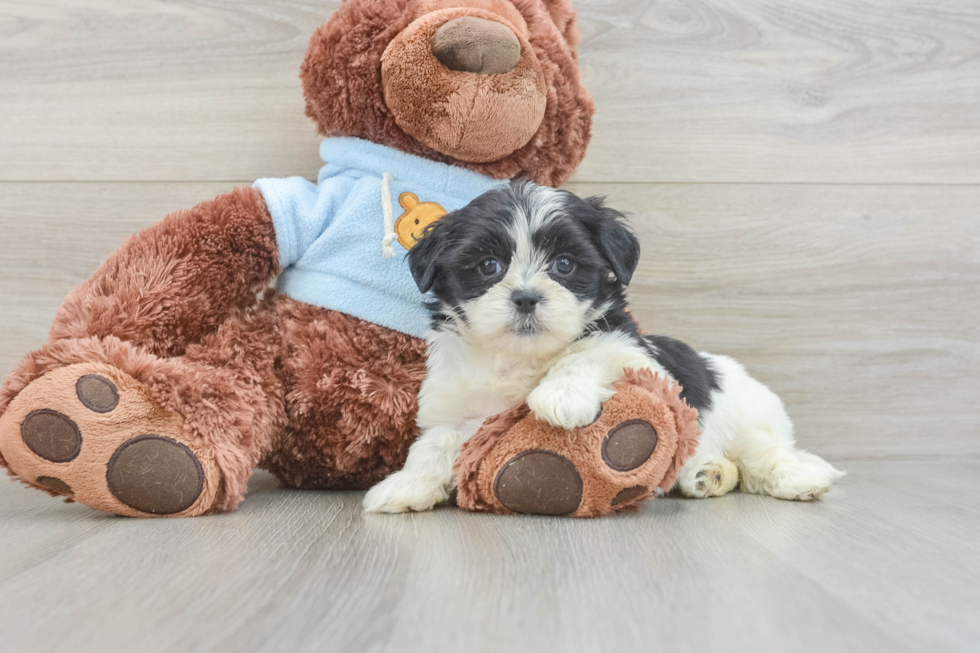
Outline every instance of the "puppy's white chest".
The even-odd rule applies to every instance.
[[[429,371],[419,397],[419,426],[435,422],[458,422],[462,420],[481,419],[503,411],[524,401],[548,370],[525,357],[497,355],[454,343],[439,343],[444,346],[430,349]]]
[[[456,382],[461,391],[459,396],[470,401],[471,405],[492,406],[500,411],[522,402],[540,381],[546,371],[541,365],[534,365],[528,359],[514,356],[484,356],[471,354],[458,371]]]
[[[530,364],[527,359],[505,358],[498,358],[494,363],[493,368],[488,377],[487,387],[489,391],[499,396],[514,405],[525,400],[528,395],[538,384],[547,370],[541,365]]]

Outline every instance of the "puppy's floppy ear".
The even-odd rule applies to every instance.
[[[596,196],[585,200],[595,210],[595,219],[592,223],[590,230],[600,251],[619,281],[628,286],[640,259],[640,245],[638,239],[625,225],[626,217],[621,213],[604,205],[605,198]]]
[[[438,221],[427,226],[421,237],[408,252],[408,261],[411,273],[421,293],[425,294],[431,290],[438,272],[438,259],[443,250],[441,229],[440,231]]]

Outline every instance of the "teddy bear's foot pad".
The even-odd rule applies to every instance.
[[[184,440],[181,416],[160,406],[151,396],[149,388],[112,366],[101,364],[79,364],[56,369],[40,377],[15,397],[0,420],[0,451],[13,472],[33,486],[76,500],[96,509],[131,516],[191,516],[204,513],[213,502],[218,482],[217,465],[200,445]]]
[[[497,474],[494,485],[494,494],[503,506],[515,513],[553,515],[565,515],[574,512],[582,502],[583,482],[574,464],[563,456],[548,450],[537,449],[520,453],[509,460]]]
[[[25,444],[37,455],[46,460],[57,463],[69,462],[75,459],[81,450],[82,440],[81,434],[76,424],[68,417],[56,411],[45,409],[40,409],[29,414],[21,425],[21,433]]]
[[[153,435],[143,435],[127,441],[117,448],[108,464],[107,482],[110,492],[123,503],[137,510],[158,515],[169,515],[179,513],[191,507],[200,496],[204,486],[204,470],[199,460],[187,446],[169,438]]]
[[[602,444],[602,458],[606,465],[617,471],[624,472],[633,470],[641,466],[653,455],[658,443],[657,429],[647,421],[639,419],[631,419],[616,426],[609,431]]]
[[[56,494],[67,496],[69,497],[73,495],[73,491],[69,485],[57,477],[43,476],[37,478],[35,483]]]

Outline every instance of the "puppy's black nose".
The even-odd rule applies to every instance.
[[[540,300],[540,296],[536,292],[527,290],[515,290],[512,294],[512,300],[516,306],[519,313],[524,314],[529,314],[534,312]]]

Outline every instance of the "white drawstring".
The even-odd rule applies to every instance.
[[[394,227],[393,208],[390,190],[391,175],[385,171],[382,176],[381,191],[382,208],[384,217],[384,236],[382,240],[382,257],[388,259],[394,257],[394,251],[393,244],[398,239]]]

